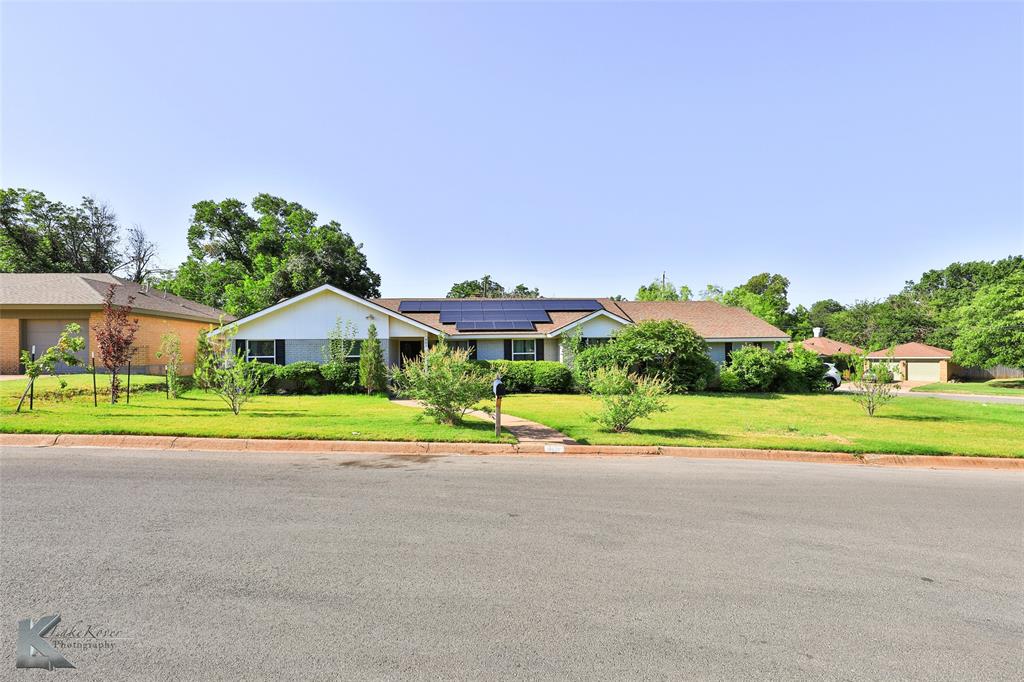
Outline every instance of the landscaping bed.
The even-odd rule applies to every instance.
[[[511,395],[502,402],[505,412],[550,426],[581,443],[599,445],[664,445],[829,451],[859,453],[1024,457],[1024,410],[1020,406],[896,398],[871,419],[847,396],[828,394],[785,395],[781,394],[695,394],[667,396],[670,411],[636,421],[628,433],[607,432],[587,417],[598,409],[594,400],[585,395]]]
[[[0,382],[0,433],[44,433],[117,434],[302,439],[462,442],[497,442],[490,422],[469,417],[463,425],[454,427],[436,424],[419,411],[392,404],[384,397],[359,395],[259,395],[246,404],[239,415],[232,414],[225,403],[214,394],[193,389],[174,401],[164,397],[162,377],[132,376],[132,394],[130,404],[109,405],[109,394],[100,396],[98,406],[93,406],[91,375],[75,375],[67,378],[76,396],[59,403],[52,395],[58,384],[51,376],[37,379],[35,409],[29,412],[27,399],[22,413],[13,413],[26,382],[19,380]],[[101,374],[98,379],[101,390],[108,378]],[[504,434],[501,442],[514,442],[512,435]]]

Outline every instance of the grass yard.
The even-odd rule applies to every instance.
[[[93,407],[90,375],[69,376],[71,386],[77,391],[89,390],[63,403],[43,395],[57,387],[56,379],[47,376],[37,380],[35,410],[29,413],[27,400],[22,413],[13,413],[25,384],[22,380],[0,382],[0,433],[42,433],[121,434],[306,439],[468,442],[496,442],[492,423],[470,418],[463,426],[453,427],[436,424],[416,409],[392,404],[385,398],[355,395],[291,396],[260,396],[243,406],[240,416],[232,414],[225,403],[214,394],[192,391],[177,400],[165,399],[162,377],[132,377],[133,393],[130,404],[109,405],[101,394],[99,407]],[[502,438],[502,442],[515,442],[507,432]],[[106,384],[106,377],[99,376],[100,385]],[[151,389],[135,392],[137,386]]]
[[[503,405],[504,412],[552,426],[583,444],[664,445],[836,451],[862,453],[1010,456],[1024,458],[1024,406],[896,398],[870,419],[849,396],[830,394],[796,395],[751,395],[695,394],[669,397],[670,411],[634,423],[633,431],[620,434],[605,431],[586,416],[597,409],[597,402],[585,395],[507,395]]]
[[[1005,396],[1015,396],[1024,398],[1024,379],[997,379],[984,382],[952,383],[934,383],[912,388],[911,392],[948,393]]]

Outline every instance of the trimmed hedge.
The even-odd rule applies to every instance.
[[[573,391],[573,377],[568,367],[557,361],[543,361],[477,360],[477,364],[484,366],[494,373],[500,372],[507,392],[512,393],[542,392],[547,393],[567,393]]]
[[[359,391],[358,364],[354,362],[320,364],[308,361],[302,361],[280,366],[265,364],[260,366],[261,371],[270,374],[269,379],[264,389],[264,393],[289,394],[308,394],[353,393]]]

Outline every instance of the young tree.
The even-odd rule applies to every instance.
[[[356,338],[357,330],[354,324],[348,320],[343,322],[339,316],[336,320],[334,328],[327,333],[328,343],[322,350],[323,355],[329,363],[344,363],[353,355],[359,343]]]
[[[120,370],[136,352],[133,346],[139,323],[138,319],[129,319],[135,297],[129,296],[125,305],[115,305],[113,301],[116,285],[111,284],[104,297],[104,315],[96,333],[102,363],[110,375],[111,403],[115,405],[120,394]]]
[[[266,371],[266,367],[273,367],[260,362],[247,360],[243,353],[239,352],[234,358],[225,360],[211,368],[210,382],[211,390],[224,401],[235,415],[239,414],[242,406],[254,397],[259,394],[271,377],[271,373]]]
[[[492,396],[492,376],[488,371],[469,360],[469,351],[450,348],[442,339],[439,343],[423,352],[417,359],[407,359],[403,367],[395,372],[394,379],[399,395],[419,401],[424,405],[426,414],[439,423],[452,425],[461,423],[466,413],[481,401]]]
[[[367,339],[362,343],[359,364],[359,375],[360,383],[366,390],[368,394],[383,392],[386,388],[387,380],[387,374],[382,349],[377,334],[375,324],[369,323]]]
[[[76,323],[69,323],[60,335],[56,344],[45,351],[38,357],[33,360],[31,353],[27,350],[21,352],[21,361],[25,368],[25,372],[29,380],[16,408],[16,412],[20,412],[25,398],[33,388],[35,380],[44,373],[52,373],[60,382],[60,388],[62,397],[68,385],[61,375],[55,374],[57,362],[72,366],[82,365],[82,361],[74,354],[84,349],[85,341],[80,335],[81,327]]]
[[[165,359],[166,367],[166,378],[169,396],[173,399],[179,397],[183,390],[182,380],[178,373],[181,359],[181,340],[177,333],[169,332],[161,335],[161,344],[155,356],[159,359]]]
[[[853,389],[851,396],[854,401],[862,406],[869,417],[873,417],[879,407],[883,406],[892,400],[895,396],[895,389],[894,374],[891,367],[893,363],[890,352],[890,358],[883,362],[874,363],[868,366],[863,357],[858,357],[854,367],[855,377],[852,383]]]
[[[660,378],[639,376],[619,367],[600,368],[591,381],[591,389],[594,396],[602,405],[601,411],[590,418],[614,432],[623,432],[628,430],[633,421],[658,412],[664,412],[669,409],[664,397],[667,392],[667,382]]]

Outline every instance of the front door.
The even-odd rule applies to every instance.
[[[423,344],[422,340],[415,340],[411,341],[399,341],[399,365],[404,366],[406,358],[413,359],[417,358],[421,353],[423,349]]]

